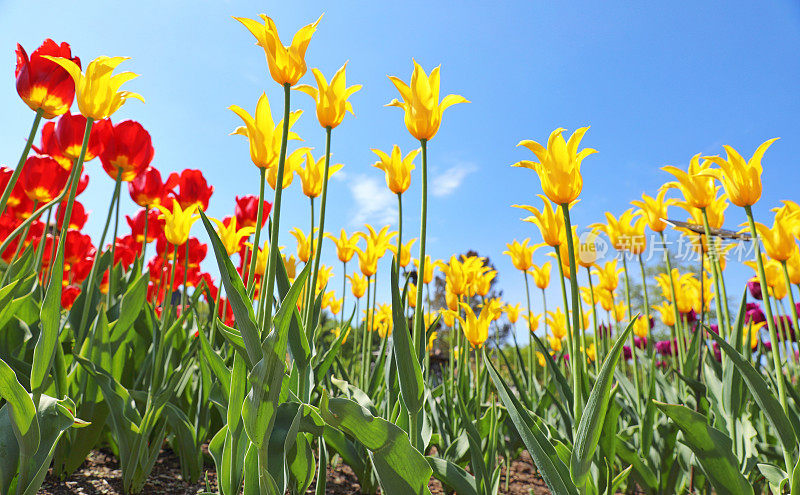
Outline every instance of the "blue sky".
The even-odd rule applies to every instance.
[[[382,106],[398,94],[385,75],[410,78],[412,56],[428,70],[441,63],[442,94],[458,93],[473,101],[447,110],[441,130],[428,147],[432,194],[429,206],[429,252],[439,259],[472,248],[490,257],[500,270],[500,282],[510,302],[523,301],[524,285],[503,251],[512,238],[539,237],[534,226],[519,221],[520,212],[509,207],[515,203],[537,204],[541,188],[534,172],[509,167],[514,161],[531,158],[528,150],[514,147],[520,139],[546,140],[553,128],[592,125],[582,144],[600,151],[584,161],[584,192],[572,215],[579,226],[602,220],[604,210],[619,214],[645,191],[652,195],[669,176],[658,168],[669,163],[685,168],[691,155],[722,153],[721,144],[730,144],[747,156],[765,139],[781,136],[765,157],[764,196],[754,211],[766,223],[768,210],[782,199],[798,199],[796,149],[800,138],[798,82],[800,78],[800,6],[790,0],[770,2],[721,1],[696,3],[566,2],[464,2],[405,2],[400,10],[395,3],[373,2],[130,2],[0,2],[0,66],[7,68],[4,90],[0,92],[0,163],[14,166],[34,115],[15,94],[13,72],[16,41],[32,52],[46,37],[68,42],[85,63],[101,54],[132,56],[122,67],[142,75],[126,86],[144,95],[148,103],[129,102],[114,118],[139,120],[152,134],[156,152],[153,164],[163,172],[199,167],[216,189],[208,213],[220,217],[233,213],[234,195],[257,194],[257,171],[250,161],[245,139],[227,134],[241,122],[227,107],[234,103],[252,111],[260,94],[266,90],[276,115],[281,109],[281,89],[269,77],[263,52],[248,32],[230,16],[272,15],[285,41],[299,28],[326,12],[307,54],[308,67],[319,67],[328,77],[348,59],[348,83],[365,85],[352,99],[357,118],[348,117],[333,133],[334,160],[345,164],[344,173],[331,183],[327,225],[329,231],[395,222],[394,199],[385,186],[382,172],[370,166],[376,160],[369,148],[390,149],[395,142],[405,151],[417,145],[404,128],[401,110]],[[96,162],[89,163],[92,180],[82,200],[94,214],[86,231],[98,234],[113,184]],[[294,91],[292,106],[306,111],[295,128],[318,155],[324,150],[323,130],[317,124],[310,97]],[[308,201],[295,183],[287,192],[282,225],[308,227]],[[406,239],[417,235],[419,169],[405,198]],[[750,276],[749,268],[730,267],[728,289]],[[734,228],[745,219],[739,208],[729,208],[725,226]],[[280,243],[293,251],[296,242],[283,230]],[[341,268],[337,261],[333,287],[341,286]],[[333,246],[327,243],[324,259],[334,263]],[[133,212],[133,204],[125,194],[122,211]],[[541,249],[536,262],[547,259]],[[676,209],[670,216],[686,217]]]

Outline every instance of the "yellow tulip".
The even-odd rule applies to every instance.
[[[550,278],[551,266],[549,262],[547,262],[540,266],[535,265],[537,264],[532,264],[529,272],[532,276],[535,284],[539,289],[545,289],[549,286]]]
[[[409,307],[412,308],[416,308],[416,286],[413,282],[409,282],[407,298]]]
[[[257,40],[257,44],[264,49],[270,73],[273,79],[281,85],[287,84],[291,86],[295,85],[307,70],[305,55],[308,45],[322,17],[315,22],[305,26],[296,33],[290,46],[284,46],[281,42],[274,21],[263,13],[258,16],[264,21],[263,26],[258,20],[240,17],[233,17],[246,27]]]
[[[322,192],[323,182],[325,157],[324,156],[315,161],[310,151],[305,152],[305,167],[298,166],[295,171],[301,180],[303,192],[307,197],[312,198],[319,197]],[[333,164],[329,166],[328,177],[329,178],[344,166],[341,164]]]
[[[624,302],[620,301],[620,302],[614,305],[613,310],[614,318],[617,323],[621,322],[625,319],[627,312],[627,307]]]
[[[449,94],[439,103],[440,75],[440,67],[433,68],[429,77],[419,64],[414,60],[414,68],[409,86],[398,78],[393,76],[388,76],[399,92],[403,102],[395,99],[386,105],[402,108],[405,113],[405,123],[408,130],[413,137],[419,140],[430,140],[435,136],[439,129],[444,110],[455,104],[462,103],[470,103],[463,96]]]
[[[793,201],[787,200],[782,200],[783,206],[773,209],[777,216],[781,216],[788,226],[793,236],[800,238],[800,205],[799,205]]]
[[[777,299],[783,299],[788,295],[788,291],[780,262],[773,259],[768,259],[762,253],[762,261],[764,268],[768,289],[768,293]],[[743,263],[748,266],[758,273],[757,265],[754,261],[748,260]]]
[[[475,278],[475,293],[480,296],[484,297],[488,294],[491,289],[492,283],[498,272],[495,270],[489,270]]]
[[[458,296],[467,295],[469,287],[468,275],[463,263],[459,261],[455,255],[452,255],[449,261],[447,264],[440,262],[439,265],[440,270],[445,274],[447,284],[454,295]]]
[[[452,288],[450,283],[445,283],[445,302],[448,309],[454,311],[458,310],[459,296],[453,293]]]
[[[306,154],[311,148],[299,148],[291,153],[286,158],[284,168],[284,174],[282,184],[282,189],[284,190],[288,188],[293,181],[294,173],[300,169]],[[268,169],[266,175],[267,181],[271,188],[275,191],[277,183],[278,167],[276,166]]]
[[[454,328],[455,320],[455,312],[449,309],[441,308],[440,311],[444,325],[449,328]]]
[[[294,227],[290,232],[295,238],[297,242],[297,254],[300,261],[307,263],[313,254],[314,248],[311,244],[311,236],[306,236],[300,228]],[[314,228],[314,232],[316,233],[318,229]]]
[[[555,129],[551,134],[546,147],[533,140],[523,140],[517,145],[526,147],[537,156],[538,162],[524,160],[516,163],[512,166],[533,169],[537,174],[541,182],[542,188],[549,199],[558,205],[569,204],[579,197],[583,183],[580,169],[583,159],[597,151],[588,147],[578,152],[578,148],[583,137],[589,127],[578,128],[566,142],[561,134],[566,130],[562,128]]]
[[[559,308],[554,311],[549,311],[546,318],[551,332],[552,332],[553,336],[560,340],[567,336],[567,320],[565,315],[560,308]]]
[[[365,277],[370,277],[377,272],[377,264],[380,258],[377,249],[371,241],[368,241],[366,249],[362,250],[358,245],[354,248],[358,255],[359,261],[359,266],[362,273]]]
[[[516,305],[512,306],[507,304],[504,308],[504,310],[509,321],[513,324],[518,320],[521,310],[521,306],[518,302]]]
[[[584,351],[588,361],[590,363],[594,362],[596,358],[596,348],[594,343],[591,343]]]
[[[189,237],[191,226],[200,217],[197,212],[198,206],[193,204],[185,210],[182,210],[177,200],[173,199],[173,206],[171,211],[161,205],[153,205],[161,211],[160,218],[165,220],[165,224],[164,231],[167,241],[176,246],[182,245],[187,242]]]
[[[522,220],[524,221],[535,224],[539,229],[545,243],[553,247],[560,246],[562,239],[562,232],[564,228],[563,214],[560,208],[554,209],[552,204],[544,195],[537,195],[543,200],[543,207],[541,211],[532,206],[526,205],[512,205],[512,207],[525,209],[533,215]]]
[[[548,342],[550,347],[553,352],[560,352],[562,349],[562,338],[560,338],[553,336],[549,336],[548,334],[547,339],[548,337]]]
[[[538,364],[540,368],[544,368],[546,365],[546,360],[544,356],[541,352],[537,351],[536,352],[536,358],[538,362]]]
[[[248,138],[251,161],[259,168],[266,169],[277,168],[279,160],[282,135],[283,119],[276,125],[273,120],[268,99],[264,92],[258,100],[254,117],[238,105],[233,105],[228,108],[243,120],[245,125],[236,128],[230,135],[241,135]],[[289,122],[290,129],[301,115],[303,111],[299,110],[290,113]],[[294,131],[288,131],[287,140],[301,140]]]
[[[329,302],[329,308],[332,314],[337,315],[341,310],[343,302],[342,298],[332,298]]]
[[[287,272],[288,277],[290,281],[294,280],[296,276],[296,264],[297,260],[291,254],[288,259],[283,253],[281,255],[283,260],[284,266]]]
[[[765,152],[778,138],[774,138],[766,141],[758,147],[748,162],[733,148],[727,145],[723,145],[727,155],[726,159],[716,156],[703,157],[720,166],[720,169],[705,170],[702,174],[719,179],[732,203],[740,207],[751,206],[758,202],[762,192],[761,175],[763,171],[761,162]]]
[[[691,158],[687,173],[674,166],[665,166],[660,169],[673,175],[678,181],[668,182],[661,187],[665,189],[675,188],[681,191],[686,201],[692,206],[696,208],[704,208],[710,205],[712,201],[716,198],[716,188],[714,184],[714,178],[707,175],[705,171],[709,170],[712,162],[707,159],[700,160],[700,153]]]
[[[502,253],[509,255],[515,268],[522,271],[526,271],[530,269],[533,264],[532,258],[534,253],[538,248],[538,245],[532,246],[527,246],[531,239],[527,238],[521,244],[516,240],[509,244],[506,244],[507,250]]]
[[[434,331],[430,335],[428,339],[427,347],[427,351],[429,352],[433,350],[433,348],[434,344],[438,337],[438,332]]]
[[[379,161],[375,162],[372,166],[384,171],[386,176],[386,183],[390,190],[396,194],[401,194],[409,188],[410,184],[410,175],[415,166],[413,162],[420,150],[416,149],[409,152],[403,158],[399,146],[394,145],[390,155],[378,149],[371,149],[379,157]]]
[[[442,262],[438,260],[434,262],[429,255],[425,255],[425,268],[422,279],[424,284],[428,284],[433,281],[433,276],[434,268]],[[418,271],[419,269],[419,260],[415,259],[413,262]]]
[[[56,63],[66,70],[74,81],[78,106],[82,116],[96,120],[101,120],[112,115],[130,98],[137,99],[144,103],[144,98],[137,93],[118,90],[122,85],[139,75],[129,72],[125,72],[115,75],[111,75],[119,64],[130,58],[127,57],[114,57],[100,56],[88,64],[84,74],[76,63],[67,58],[44,55],[44,58]]]
[[[606,290],[613,293],[618,286],[619,276],[624,270],[623,268],[617,266],[618,259],[614,259],[605,263],[601,269],[598,265],[597,269],[592,271],[593,274],[597,275],[599,280],[598,284],[598,288]]]
[[[368,234],[364,234],[370,244],[371,242],[377,254],[378,258],[382,258],[391,246],[392,239],[397,236],[397,232],[389,232],[389,226],[384,226],[380,231],[376,231],[371,225],[364,225],[368,230]]]
[[[351,103],[348,100],[350,96],[362,88],[361,84],[346,87],[346,77],[345,73],[347,61],[343,66],[335,73],[329,85],[321,71],[315,68],[311,70],[317,83],[317,88],[307,85],[298,85],[295,89],[305,93],[312,97],[316,104],[316,113],[320,125],[325,128],[335,128],[341,123],[347,110],[354,115]]]
[[[532,315],[528,313],[524,313],[523,317],[526,321],[528,325],[528,328],[531,333],[535,333],[538,328],[540,315]]]
[[[757,323],[751,323],[749,329],[745,329],[742,335],[743,343],[746,343],[747,336],[747,332],[750,331],[750,344],[751,350],[755,350],[758,346],[760,338],[760,331],[766,324],[765,320]]]
[[[407,267],[411,260],[411,248],[418,238],[413,238],[408,242],[401,245],[401,253],[399,263],[400,267]],[[389,249],[396,257],[397,253],[397,249],[395,245],[390,245]]]
[[[488,329],[493,317],[493,312],[485,310],[476,315],[468,304],[460,303],[459,305],[463,311],[465,316],[463,317],[459,314],[454,314],[461,324],[466,338],[469,341],[473,348],[480,349],[488,338]]]
[[[645,338],[649,335],[650,325],[648,319],[641,315],[635,319],[633,328],[633,332],[637,337],[641,338]]]
[[[347,277],[350,281],[351,285],[351,290],[355,298],[359,299],[364,296],[367,288],[367,279],[363,275],[356,273],[352,275],[347,275]]]
[[[612,311],[614,308],[614,293],[606,289],[598,288],[596,292],[596,299],[600,304],[604,311]]]
[[[338,326],[331,330],[333,334],[336,339],[338,339],[340,335],[341,330]],[[351,328],[348,327],[342,340],[342,344],[344,344],[347,340],[350,334]]]
[[[329,233],[325,233],[323,237],[330,239],[336,245],[337,255],[339,260],[344,263],[349,262],[355,252],[355,248],[359,240],[364,237],[364,233],[358,232],[354,233],[352,236],[348,237],[344,229],[341,229],[340,234],[338,238]]]
[[[329,280],[334,276],[332,267],[321,265],[319,269],[316,288],[317,292],[323,290],[326,286]]]
[[[792,254],[786,263],[790,283],[796,285],[800,284],[800,249],[795,248]]]
[[[670,275],[663,273],[659,273],[654,277],[662,292],[663,297],[669,302],[676,304],[679,312],[683,314],[690,312],[692,309],[691,288],[693,284],[692,280],[696,281],[692,273],[680,274],[677,268],[673,268]],[[673,301],[670,282],[674,285],[677,301]],[[672,282],[669,281],[671,276]]]
[[[713,229],[719,229],[723,227],[725,218],[725,212],[729,204],[727,194],[722,194],[714,198],[705,209],[708,220],[709,227]],[[702,211],[687,202],[677,201],[675,204],[686,211],[690,216],[687,220],[688,223],[703,226],[704,222]],[[687,235],[697,235],[695,232],[686,230]]]
[[[777,261],[783,262],[789,260],[797,250],[797,245],[783,217],[776,215],[773,224],[772,229],[758,222],[754,223],[765,250],[768,256]]]
[[[385,338],[392,335],[393,325],[393,321],[391,307],[386,304],[380,304],[378,307],[378,312],[376,316],[376,328],[380,337]]]
[[[674,205],[677,201],[673,198],[665,198],[666,194],[666,189],[661,189],[655,198],[643,193],[641,200],[637,200],[631,201],[631,204],[640,208],[640,214],[645,218],[650,229],[655,232],[662,232],[666,229],[667,225],[663,220],[668,218],[668,207]]]
[[[256,254],[256,261],[255,274],[263,276],[265,274],[268,261],[270,253],[270,249],[266,246],[263,248],[259,248]],[[251,253],[253,249],[253,244],[249,242],[245,244]]]
[[[229,256],[239,251],[241,239],[249,237],[256,229],[253,227],[244,227],[241,229],[237,229],[237,225],[236,216],[230,218],[227,226],[221,221],[215,218],[210,218],[217,226],[217,232]]]
[[[673,306],[669,302],[664,301],[659,305],[655,305],[651,306],[653,310],[654,308],[659,314],[662,322],[665,326],[670,327],[675,325],[675,315]]]
[[[623,213],[617,220],[609,211],[604,214],[608,223],[604,224],[597,223],[590,226],[606,233],[613,247],[618,251],[627,251],[635,255],[640,254],[646,249],[646,238],[644,231],[646,219],[640,216],[635,222],[634,220],[641,212],[634,213],[634,209],[630,208]]]

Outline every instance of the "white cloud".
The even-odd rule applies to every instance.
[[[355,212],[351,219],[351,224],[359,226],[367,222],[381,224],[394,223],[397,218],[396,196],[387,188],[383,182],[371,177],[359,175],[352,178],[350,187],[355,203]]]
[[[460,163],[445,170],[441,173],[436,175],[432,178],[430,186],[432,195],[436,197],[443,197],[448,196],[455,192],[469,174],[475,171],[477,168],[473,163]]]

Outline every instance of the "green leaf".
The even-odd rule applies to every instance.
[[[211,242],[219,268],[220,274],[227,296],[235,317],[237,327],[245,344],[245,348],[250,362],[255,363],[261,360],[263,356],[260,343],[259,331],[256,325],[252,302],[247,295],[242,279],[231,261],[216,231],[204,212],[200,209],[200,215]]]
[[[620,335],[603,363],[578,425],[570,463],[570,471],[572,479],[576,485],[581,486],[586,484],[590,466],[601,434],[601,430],[608,407],[615,370],[625,342],[633,327],[634,322],[632,320]]]
[[[783,445],[785,451],[793,453],[797,447],[798,443],[796,434],[786,414],[778,401],[759,372],[721,337],[713,332],[709,332],[710,336],[716,341],[722,350],[730,359],[743,378],[760,410],[764,413]]]
[[[800,495],[800,460],[799,458],[794,467],[791,479],[790,495]]]
[[[440,481],[446,486],[460,495],[479,495],[475,478],[459,466],[446,460],[435,457],[426,456],[426,459],[433,470],[433,476]]]
[[[369,411],[351,400],[342,398],[329,398],[327,392],[323,392],[319,408],[321,416],[331,426],[339,429],[356,439],[372,452],[371,458],[383,491],[386,495],[426,495],[430,493],[427,486],[432,474],[432,469],[423,455],[412,446],[406,433],[395,425],[381,418],[373,416]]]
[[[555,493],[567,495],[576,495],[580,492],[570,478],[568,469],[562,460],[558,456],[555,449],[548,439],[538,426],[535,420],[518,400],[515,395],[498,373],[490,359],[484,353],[484,362],[500,398],[507,410],[510,418],[528,450],[535,464],[549,488]]]
[[[118,340],[123,336],[128,333],[139,315],[146,300],[147,288],[149,280],[149,275],[145,273],[138,276],[128,288],[122,298],[120,305],[120,313],[119,318],[114,324],[110,340],[114,341]]]
[[[539,337],[534,334],[531,334],[544,357],[546,361],[548,370],[552,377],[557,389],[562,402],[568,405],[567,409],[570,413],[574,410],[573,397],[571,391],[570,385],[553,358]]]
[[[779,467],[772,464],[764,463],[757,464],[757,468],[766,479],[772,491],[778,494],[782,494],[784,487],[789,480],[788,479],[785,471]]]
[[[415,415],[421,410],[423,403],[425,386],[421,368],[408,327],[403,304],[400,298],[399,287],[399,277],[396,263],[393,260],[391,277],[392,297],[392,312],[394,329],[393,334],[393,346],[397,367],[402,401],[410,415]]]
[[[682,405],[672,405],[656,402],[656,406],[674,422],[683,433],[683,442],[692,450],[718,495],[730,494],[735,495],[753,494],[753,488],[739,470],[737,458],[733,454],[731,440],[726,434],[709,425],[706,417]]]
[[[14,371],[0,358],[0,398],[5,399],[8,403],[11,409],[9,413],[14,434],[18,442],[21,456],[26,457],[32,456],[39,446],[40,438],[40,426],[37,419],[35,405],[29,394],[19,382]]]
[[[355,333],[351,326],[352,321],[355,315],[355,307],[353,312],[345,325],[340,330],[340,334],[328,348],[323,355],[319,363],[314,369],[315,375],[316,383],[322,383],[340,350],[349,333]]]
[[[51,368],[59,333],[61,314],[61,297],[63,274],[63,250],[57,250],[56,258],[51,265],[52,269],[51,279],[43,300],[40,314],[41,324],[41,330],[38,341],[34,349],[33,359],[30,380],[31,389],[34,394],[41,393],[40,389]]]

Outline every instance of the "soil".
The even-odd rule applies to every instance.
[[[49,474],[38,494],[43,495],[65,495],[69,494],[90,495],[122,495],[122,476],[118,460],[109,452],[105,450],[92,451],[82,466],[67,481],[60,481]],[[177,456],[169,449],[162,450],[142,493],[144,495],[195,495],[206,491],[206,483],[205,478],[193,484],[182,479]],[[517,495],[545,495],[551,493],[538,475],[526,451],[520,458],[512,462],[508,491],[505,489],[506,473],[503,467],[500,494]],[[328,467],[326,494],[337,495],[356,495],[361,493],[357,479],[349,466],[341,464],[332,469]],[[216,489],[216,477],[213,464],[205,466],[209,487],[213,493]],[[433,495],[443,495],[445,492],[438,480],[432,479],[429,486]],[[315,487],[313,483],[307,494],[314,494]]]

